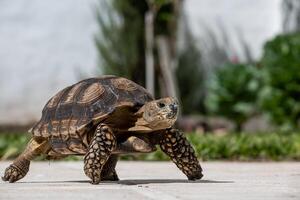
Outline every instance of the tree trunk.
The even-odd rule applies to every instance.
[[[157,42],[157,46],[159,62],[161,70],[162,77],[164,86],[164,90],[163,91],[167,94],[162,94],[164,95],[178,98],[177,93],[177,89],[175,79],[175,68],[174,64],[176,62],[172,61],[171,54],[170,50],[171,51],[168,40],[166,36],[158,36],[156,42]]]
[[[148,11],[146,12],[145,17],[145,36],[146,48],[145,53],[146,77],[146,88],[154,97],[155,93],[155,87],[154,82],[155,84],[154,69],[154,57],[153,53],[154,39],[154,19],[155,11],[150,7]]]
[[[283,18],[282,24],[283,32],[286,33],[296,32],[300,30],[300,1],[298,0],[285,0],[283,1],[282,2],[282,20]]]

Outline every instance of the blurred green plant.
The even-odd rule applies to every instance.
[[[117,1],[115,0],[110,2],[106,1],[100,1],[100,7],[96,9],[98,23],[100,28],[99,32],[96,36],[96,44],[100,59],[99,58],[101,68],[105,74],[111,74],[126,77],[137,82],[138,83],[144,85],[145,81],[144,56],[145,58],[144,35],[144,14],[148,8],[146,1],[133,1],[135,0]]]
[[[274,123],[280,126],[282,130],[287,131],[299,128],[300,118],[300,33],[296,33],[294,34],[280,35],[265,44],[264,48],[264,52],[261,63],[265,78],[265,86],[260,95],[262,110],[266,112]]]
[[[200,135],[194,134],[188,135],[189,140],[191,141],[195,148],[198,156],[204,160],[217,160],[221,159],[228,160],[238,160],[242,161],[259,160],[272,160],[276,161],[283,160],[300,160],[300,135],[297,133],[290,134],[272,133],[258,133],[256,134],[229,134],[221,136],[211,135]]]
[[[155,36],[163,35],[168,37],[168,41],[172,44],[172,56],[177,56],[176,61],[177,65],[175,72],[178,85],[179,99],[181,100],[184,114],[204,112],[204,95],[205,91],[204,82],[204,72],[201,66],[201,56],[200,52],[197,48],[196,43],[186,22],[183,23],[185,36],[184,47],[180,52],[177,52],[177,41],[176,37],[177,31],[177,23],[181,9],[175,6],[181,5],[169,0],[139,1],[130,0],[122,1],[114,0],[112,1],[101,1],[100,8],[96,10],[99,27],[99,32],[96,36],[96,44],[100,61],[99,65],[104,74],[111,74],[126,77],[144,86],[145,84],[145,24],[144,22],[145,14],[148,9],[148,3],[154,6],[158,9],[154,20],[154,31]],[[159,98],[163,90],[162,80],[162,74],[159,67],[159,62],[155,58],[156,88],[156,94]],[[155,44],[154,55],[157,59],[157,47]]]
[[[8,133],[7,133],[1,133],[0,136],[0,158],[4,160],[10,158],[16,157],[17,156],[23,151],[26,146],[26,145],[29,140],[29,134]]]
[[[259,91],[262,86],[262,78],[260,73],[255,66],[251,65],[241,64],[227,64],[217,70],[208,83],[208,93],[205,101],[208,111],[213,114],[224,117],[234,122],[236,126],[236,131],[241,131],[243,125],[246,120],[258,111],[257,104],[257,100]]]
[[[180,98],[182,105],[182,110],[183,114],[205,113],[204,98],[204,82],[203,71],[200,65],[201,55],[198,49],[193,44],[189,44],[189,49],[182,52],[179,56],[178,62],[178,66],[176,70],[176,75],[179,89],[180,93]]]
[[[116,0],[111,1],[100,1],[100,5],[96,11],[97,19],[99,26],[99,32],[96,36],[95,40],[99,55],[99,66],[104,74],[111,74],[128,78],[142,85],[145,85],[145,21],[144,23],[145,14],[149,8],[147,0],[136,1],[134,0],[126,0],[122,1]],[[162,34],[172,36],[176,32],[171,25],[176,21],[177,14],[176,14],[173,1],[167,0],[156,0],[148,2],[158,8],[154,21],[154,27],[155,35]],[[159,74],[159,69],[156,65],[156,73]],[[173,41],[175,46],[175,41]]]
[[[179,96],[181,101],[182,108],[182,112],[184,115],[200,113],[206,113],[204,102],[205,88],[205,71],[202,65],[202,56],[200,51],[196,44],[198,44],[187,24],[187,19],[183,18],[185,27],[183,28],[184,32],[183,34],[185,37],[183,38],[184,46],[181,51],[178,52],[178,64],[175,73],[177,80],[179,92]]]
[[[197,156],[203,160],[230,160],[247,161],[262,160],[260,161],[269,160],[277,161],[290,160],[300,160],[300,134],[295,133],[291,134],[271,133],[243,134],[236,134],[216,135],[210,134],[202,135],[193,133],[187,135],[188,140],[190,141],[195,149]],[[159,161],[164,160],[170,160],[161,150],[155,152],[150,154],[132,155],[127,155],[122,158],[126,160],[148,160],[150,161],[155,160]]]
[[[296,160],[300,161],[300,133],[294,133],[287,134],[277,133],[235,134],[218,135],[208,134],[203,135],[195,133],[191,133],[186,135],[188,139],[192,144],[196,151],[197,156],[204,160],[238,160],[242,161],[261,160],[272,160],[276,161],[287,160]],[[1,160],[14,158],[21,153],[29,139],[29,135],[21,134],[4,134],[0,133],[0,156]],[[169,160],[169,158],[159,150],[150,154],[125,155],[121,156],[121,159],[126,160],[148,160],[154,161]],[[83,159],[80,157],[70,156],[63,160],[78,160]]]
[[[31,137],[31,135],[27,133],[2,132],[2,134],[0,131],[0,160],[4,160],[11,159],[15,158],[22,153],[25,148]],[[79,160],[82,158],[75,156],[69,156],[65,158],[63,159],[65,160]],[[34,160],[45,160],[45,157],[46,156],[42,155],[38,157]]]

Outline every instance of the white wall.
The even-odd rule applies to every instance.
[[[98,0],[32,0],[28,1],[22,0],[0,0],[0,123],[25,123],[39,118],[43,106],[48,99],[60,89],[74,82],[78,79],[75,69],[80,69],[84,74],[91,75],[96,69],[97,59],[93,36],[98,31],[93,10]],[[201,24],[214,25],[219,19],[229,30],[240,29],[249,43],[256,57],[260,56],[262,43],[268,38],[280,31],[280,0],[186,0],[185,8],[196,36],[201,34]]]
[[[42,107],[49,98],[60,89],[74,82],[77,75],[73,70],[78,68],[84,73],[91,74],[95,69],[97,60],[93,37],[97,29],[93,10],[98,0],[32,0],[28,1],[22,0],[1,0],[0,3],[0,123],[21,122],[26,122],[37,119],[40,115]]]
[[[215,29],[219,26],[218,23],[221,23],[224,28],[231,34],[231,39],[237,42],[235,39],[237,32],[242,33],[243,37],[248,44],[253,54],[254,58],[259,58],[261,54],[262,46],[266,40],[271,38],[281,31],[281,0],[186,0],[185,9],[190,21],[191,28],[195,33],[198,38],[205,33],[202,33],[206,27],[212,28],[217,31],[221,29]],[[240,50],[237,43],[236,45],[237,52]]]

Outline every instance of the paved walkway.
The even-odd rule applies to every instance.
[[[27,200],[36,200],[47,199],[51,200],[62,199],[66,200],[87,199],[114,199],[129,200],[157,199],[166,200],[181,199],[224,200],[228,199],[233,200],[256,199],[267,200],[272,199],[285,200],[289,199],[300,200],[300,163],[248,163],[214,162],[202,162],[204,172],[204,176],[203,180],[194,182],[186,180],[179,170],[171,163],[167,162],[119,162],[117,168],[121,181],[117,182],[104,182],[98,185],[90,185],[82,169],[82,162],[33,162],[29,174],[23,179],[17,183],[11,184],[0,181],[0,200],[18,199]],[[10,163],[6,162],[0,162],[0,172],[2,176],[5,167]]]

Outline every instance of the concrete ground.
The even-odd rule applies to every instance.
[[[70,200],[81,199],[116,199],[129,200],[160,199],[164,200],[183,199],[224,200],[259,199],[266,200],[273,199],[284,200],[291,199],[300,200],[300,163],[247,163],[225,162],[202,162],[202,166],[204,170],[204,175],[203,180],[197,181],[187,181],[184,175],[170,162],[126,162],[122,161],[118,163],[117,170],[121,181],[117,182],[103,182],[98,185],[91,185],[82,170],[83,166],[82,162],[33,162],[30,171],[26,177],[17,183],[11,184],[0,181],[0,200],[19,199],[25,200],[58,199]],[[5,167],[10,163],[6,162],[0,162],[0,172],[2,176]]]

